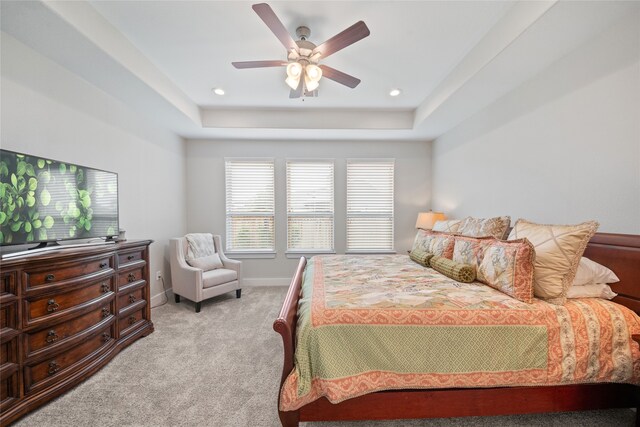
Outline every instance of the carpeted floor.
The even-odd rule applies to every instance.
[[[281,371],[282,353],[280,337],[272,329],[272,323],[277,315],[286,291],[284,287],[244,288],[241,300],[231,293],[203,302],[201,313],[196,314],[192,302],[170,303],[152,310],[152,317],[156,330],[153,334],[138,341],[122,352],[96,375],[66,394],[19,421],[16,426],[70,427],[77,426],[164,426],[277,427],[276,395]],[[361,422],[341,423],[339,427],[503,426],[632,426],[636,415],[631,409],[587,412],[515,416],[376,422]],[[300,423],[309,427],[330,427],[337,423]]]

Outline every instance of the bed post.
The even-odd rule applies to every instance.
[[[281,335],[283,342],[284,357],[283,368],[278,395],[278,413],[283,427],[297,427],[299,424],[300,411],[280,411],[280,398],[282,386],[287,377],[294,367],[295,341],[295,337],[297,318],[297,306],[301,291],[302,281],[304,271],[306,264],[306,257],[301,257],[295,274],[291,282],[278,318],[274,322],[273,329]]]

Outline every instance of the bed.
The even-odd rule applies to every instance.
[[[446,375],[436,388],[416,389],[397,387],[378,387],[382,390],[360,395],[353,387],[342,394],[329,392],[324,395],[308,393],[301,400],[285,390],[292,390],[290,382],[300,380],[296,378],[294,366],[299,303],[304,307],[305,301],[300,299],[307,259],[301,258],[279,315],[274,324],[274,330],[282,336],[284,352],[283,370],[280,383],[282,392],[278,396],[279,417],[284,427],[297,426],[300,421],[367,420],[477,416],[615,408],[637,408],[640,401],[640,389],[637,385],[637,377],[633,381],[615,382],[525,386],[503,386],[510,383],[497,377],[483,378],[478,387],[456,380],[454,376]],[[618,295],[613,301],[640,314],[640,236],[598,233],[590,241],[583,255],[614,270],[621,280],[612,287]],[[633,348],[634,366],[638,364],[638,348]],[[544,376],[562,375],[562,372],[545,372]],[[633,340],[640,344],[640,337],[634,331]],[[528,368],[527,375],[543,372]],[[325,262],[339,262],[329,257]],[[348,303],[337,299],[337,305]],[[495,304],[505,304],[497,298]],[[465,340],[463,333],[458,339]],[[535,341],[534,330],[531,338]],[[610,305],[602,309],[610,310]],[[513,345],[506,341],[505,346]],[[336,403],[331,403],[327,396]]]

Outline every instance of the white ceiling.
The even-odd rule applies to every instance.
[[[274,1],[268,2],[293,36],[297,27],[304,24],[312,30],[310,40],[318,44],[360,20],[365,21],[372,34],[321,62],[362,79],[362,83],[354,90],[323,78],[317,98],[289,99],[283,68],[237,70],[230,65],[232,61],[286,59],[285,49],[251,8],[252,1],[95,1],[85,2],[24,2],[2,1],[2,30],[57,62],[156,121],[186,138],[252,139],[353,139],[416,140],[435,138],[552,64],[639,6],[639,2],[387,1]],[[388,93],[391,88],[402,88],[402,95],[393,99]],[[212,95],[212,87],[223,87],[227,95]]]

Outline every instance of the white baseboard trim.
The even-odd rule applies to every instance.
[[[242,281],[242,286],[250,287],[271,286],[289,286],[290,282],[291,282],[291,278],[243,278]]]
[[[153,296],[150,301],[151,303],[151,308],[154,308],[161,305],[167,301],[169,297],[172,293],[172,288],[170,288],[165,291],[159,293]]]

